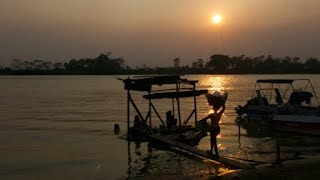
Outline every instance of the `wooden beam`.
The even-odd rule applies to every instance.
[[[152,119],[151,112],[151,99],[149,99],[149,114],[150,112],[149,121],[149,127],[152,128],[152,124],[151,119]],[[148,91],[148,95],[151,95],[151,91]],[[147,119],[146,120],[147,122]]]
[[[150,115],[150,111],[149,111],[146,116],[145,119],[147,120],[148,119]]]
[[[176,88],[176,91],[167,92],[155,93],[147,95],[143,95],[143,98],[146,99],[157,99],[180,98],[184,98],[198,96],[208,93],[208,90],[197,90],[181,91],[181,89],[180,87],[178,92]]]
[[[177,83],[176,85],[177,93],[177,97],[176,98],[177,102],[178,116],[179,124],[179,128],[180,130],[182,126],[181,121],[181,116],[180,103],[179,90],[180,92],[179,87],[180,89],[180,84]]]
[[[132,96],[129,96],[129,100],[133,106],[141,120],[145,122],[146,122],[146,121],[142,115],[138,108],[131,97]]]
[[[195,112],[195,110],[193,110],[190,115],[189,115],[187,119],[184,123],[184,125],[186,125],[192,116]]]
[[[194,115],[195,119],[195,125],[196,127],[197,119],[197,103],[196,96],[194,96],[194,111],[195,117]],[[196,91],[196,86],[197,85],[193,84],[193,88],[194,94]]]
[[[151,102],[151,106],[160,120],[165,127],[166,125],[157,111],[153,104]]]
[[[202,150],[196,148],[185,144],[166,137],[161,135],[152,134],[148,136],[154,140],[160,141],[164,143],[168,144],[172,146],[180,148],[189,152],[203,157],[209,159],[237,168],[244,169],[253,169],[254,167],[254,166],[238,161],[233,159],[221,156],[219,157],[214,157],[208,154],[207,153],[206,151]]]
[[[172,98],[172,109],[173,115],[175,118],[175,109],[174,102],[174,98]]]
[[[127,134],[129,134],[130,124],[130,90],[127,90]]]

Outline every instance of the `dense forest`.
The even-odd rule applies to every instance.
[[[100,75],[123,74],[270,74],[305,73],[320,73],[320,61],[316,58],[312,57],[302,61],[299,57],[286,57],[282,58],[274,57],[270,55],[266,56],[248,57],[244,55],[238,56],[231,56],[219,54],[212,55],[207,61],[202,59],[197,59],[190,65],[181,66],[182,59],[178,58],[172,59],[172,67],[151,67],[145,64],[134,68],[127,66],[123,58],[114,58],[110,52],[106,54],[101,54],[97,57],[92,59],[73,59],[68,62],[58,62],[54,63],[49,61],[41,60],[27,60],[13,59],[11,63],[10,67],[0,67],[0,74],[5,75]]]

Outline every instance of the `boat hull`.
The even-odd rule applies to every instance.
[[[271,122],[273,126],[274,127],[281,130],[286,130],[291,131],[304,133],[311,134],[320,134],[320,116],[311,116],[291,115],[275,115],[272,120]]]
[[[312,116],[292,115],[273,115],[272,118],[268,119],[267,120],[266,115],[262,114],[257,114],[259,115],[253,113],[251,116],[248,116],[250,119],[264,121],[268,120],[274,129],[294,132],[306,134],[309,134],[320,135],[320,116]]]

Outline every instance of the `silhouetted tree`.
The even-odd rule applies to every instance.
[[[191,73],[205,73],[205,68],[204,70],[205,66],[204,68],[204,63],[203,59],[200,58],[196,61],[192,62],[191,69],[189,71],[191,70]]]
[[[314,73],[319,72],[320,68],[320,63],[318,59],[316,58],[311,57],[310,59],[309,57],[305,63],[304,68],[307,72],[312,73]]]
[[[13,59],[11,62],[11,66],[10,66],[12,70],[19,71],[23,69],[23,62],[19,59]]]
[[[264,73],[268,73],[268,71],[271,73],[277,73],[279,72],[280,62],[279,58],[275,58],[271,55],[268,55],[264,62],[263,62],[261,67],[260,67],[262,72]]]
[[[120,73],[122,69],[123,71],[124,63],[125,61],[121,58],[111,58],[111,52],[110,52],[106,54],[101,54],[96,58],[95,59],[95,72],[98,74],[113,74]]]
[[[293,57],[293,62],[291,66],[292,72],[293,73],[303,73],[303,63],[301,61],[300,57]]]
[[[213,70],[218,73],[224,73],[229,66],[230,62],[230,60],[229,56],[225,55],[217,54],[211,56],[209,61],[207,62],[206,67],[212,70]]]
[[[72,59],[68,62],[64,63],[58,62],[54,63],[49,61],[41,60],[35,60],[31,61],[16,59],[11,60],[10,68],[0,67],[0,74],[172,74],[181,73],[185,74],[192,73],[215,73],[213,74],[222,73],[237,73],[241,74],[246,73],[320,73],[320,63],[318,59],[313,57],[307,59],[304,64],[299,57],[291,57],[287,56],[283,58],[274,57],[270,55],[266,57],[264,56],[248,57],[244,55],[228,57],[228,55],[216,54],[212,55],[206,63],[203,59],[198,59],[192,63],[190,68],[189,65],[183,66],[180,65],[181,61],[179,57],[173,60],[173,67],[158,67],[152,68],[148,65],[144,64],[133,69],[126,65],[123,58],[115,58],[111,56],[111,52],[105,54],[101,54],[97,57],[93,59],[89,58],[85,59]]]
[[[292,58],[292,57],[287,56],[285,57],[281,60],[281,61],[280,65],[283,72],[285,72],[290,73],[292,68],[291,66],[293,61]]]
[[[173,60],[173,64],[176,69],[178,69],[180,66],[181,61],[180,58],[176,58]]]
[[[59,62],[58,63],[54,63],[53,66],[55,71],[59,71],[64,69],[63,63]]]

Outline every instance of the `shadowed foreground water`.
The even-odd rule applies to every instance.
[[[113,123],[120,123],[121,133],[125,134],[126,124],[126,93],[123,89],[123,84],[113,76],[0,76],[1,87],[0,92],[1,103],[0,108],[0,152],[1,156],[0,167],[0,179],[124,179],[130,177],[150,176],[159,178],[168,175],[179,177],[184,176],[197,176],[203,174],[215,174],[229,169],[210,162],[205,162],[199,159],[190,157],[176,151],[170,151],[158,145],[154,145],[147,142],[135,143],[129,143],[113,134]],[[222,118],[221,133],[218,138],[219,148],[221,155],[254,161],[275,162],[275,140],[269,137],[249,137],[246,129],[240,128],[241,137],[239,142],[239,132],[234,109],[238,104],[244,104],[251,95],[256,79],[269,78],[310,78],[317,92],[320,92],[320,75],[199,75],[194,76],[184,76],[184,78],[199,80],[198,89],[206,88],[229,92],[229,96],[225,113]],[[287,147],[298,146],[309,147],[317,146],[319,139],[315,137],[282,134],[281,145]],[[198,118],[204,117],[210,109],[204,96],[199,96],[198,101]],[[193,107],[193,99],[182,99],[182,118],[186,119]],[[160,100],[153,103],[163,116],[171,104],[171,100]],[[142,93],[133,93],[133,97],[145,115],[147,111],[147,102],[141,98]],[[203,149],[209,149],[209,135],[200,141],[198,148]],[[282,160],[294,157],[295,153],[288,151],[281,154]],[[155,125],[160,123],[155,121]],[[156,120],[156,116],[152,118]]]

